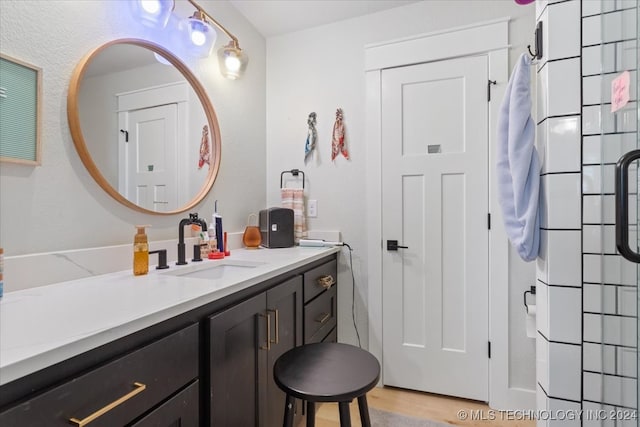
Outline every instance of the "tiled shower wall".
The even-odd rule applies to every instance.
[[[555,418],[558,410],[583,411],[611,410],[635,408],[637,399],[637,267],[617,254],[615,247],[614,173],[617,158],[637,145],[637,116],[635,102],[622,112],[610,114],[610,81],[623,70],[631,70],[632,82],[636,81],[636,37],[637,0],[597,0],[541,1],[536,2],[538,20],[543,21],[544,54],[537,66],[537,145],[543,159],[541,207],[542,211],[542,242],[537,271],[537,405],[539,410],[550,410],[548,419],[539,420],[538,425],[624,426],[628,423],[592,416],[570,420]],[[636,218],[636,195],[630,195],[630,218]],[[633,227],[630,241],[637,239],[637,231]],[[637,425],[635,420],[629,420],[628,425]],[[631,89],[635,101],[635,83]]]
[[[583,240],[583,391],[582,402],[584,410],[605,410],[604,414],[616,413],[624,414],[637,408],[637,264],[627,261],[618,254],[615,246],[614,191],[615,164],[623,154],[637,147],[636,69],[637,43],[637,0],[596,1],[582,0],[582,88]],[[627,69],[631,74],[631,101],[626,108],[611,114],[611,81]],[[637,425],[636,420],[593,420],[584,420],[584,426],[608,425],[612,426]],[[630,223],[637,219],[637,180],[630,180]],[[637,225],[630,228],[630,242],[638,242]],[[638,176],[634,167],[629,176]]]
[[[564,411],[580,412],[581,406],[582,293],[581,248],[581,190],[580,133],[581,111],[580,47],[580,0],[559,2],[536,2],[538,20],[543,22],[543,57],[537,63],[537,147],[543,160],[541,210],[541,248],[537,264],[537,333],[536,344],[537,408],[543,414]],[[580,420],[562,420],[540,419],[537,425],[580,426]]]

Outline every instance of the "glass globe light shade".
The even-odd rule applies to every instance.
[[[165,28],[168,22],[170,15],[174,8],[174,0],[130,0],[130,4],[133,14],[143,25],[154,28]]]
[[[242,76],[246,68],[248,62],[248,58],[244,52],[238,46],[236,42],[232,41],[218,50],[218,58],[220,71],[224,77],[234,80]]]

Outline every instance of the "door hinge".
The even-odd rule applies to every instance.
[[[489,230],[491,230],[491,215],[489,212],[487,215],[487,225]]]
[[[488,341],[488,358],[491,358],[491,343],[492,342]]]
[[[494,80],[488,80],[487,87],[487,102],[490,102],[491,100],[491,85],[496,85],[498,81]]]

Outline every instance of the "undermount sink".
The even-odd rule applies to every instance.
[[[204,264],[193,264],[189,266],[162,273],[167,275],[183,277],[205,279],[212,280],[224,278],[226,274],[233,274],[257,267],[264,264],[259,262],[225,260],[213,261],[204,260]]]

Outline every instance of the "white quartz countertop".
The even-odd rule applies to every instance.
[[[148,275],[135,277],[129,270],[8,293],[0,300],[0,385],[4,384],[87,351],[254,285],[339,251],[335,248],[295,247],[281,249],[235,250],[225,260],[207,260],[182,266],[175,266],[173,261],[169,270],[156,270],[151,267]],[[226,268],[222,278],[206,279],[171,275],[183,270],[206,268],[215,264],[246,265],[252,268]]]

